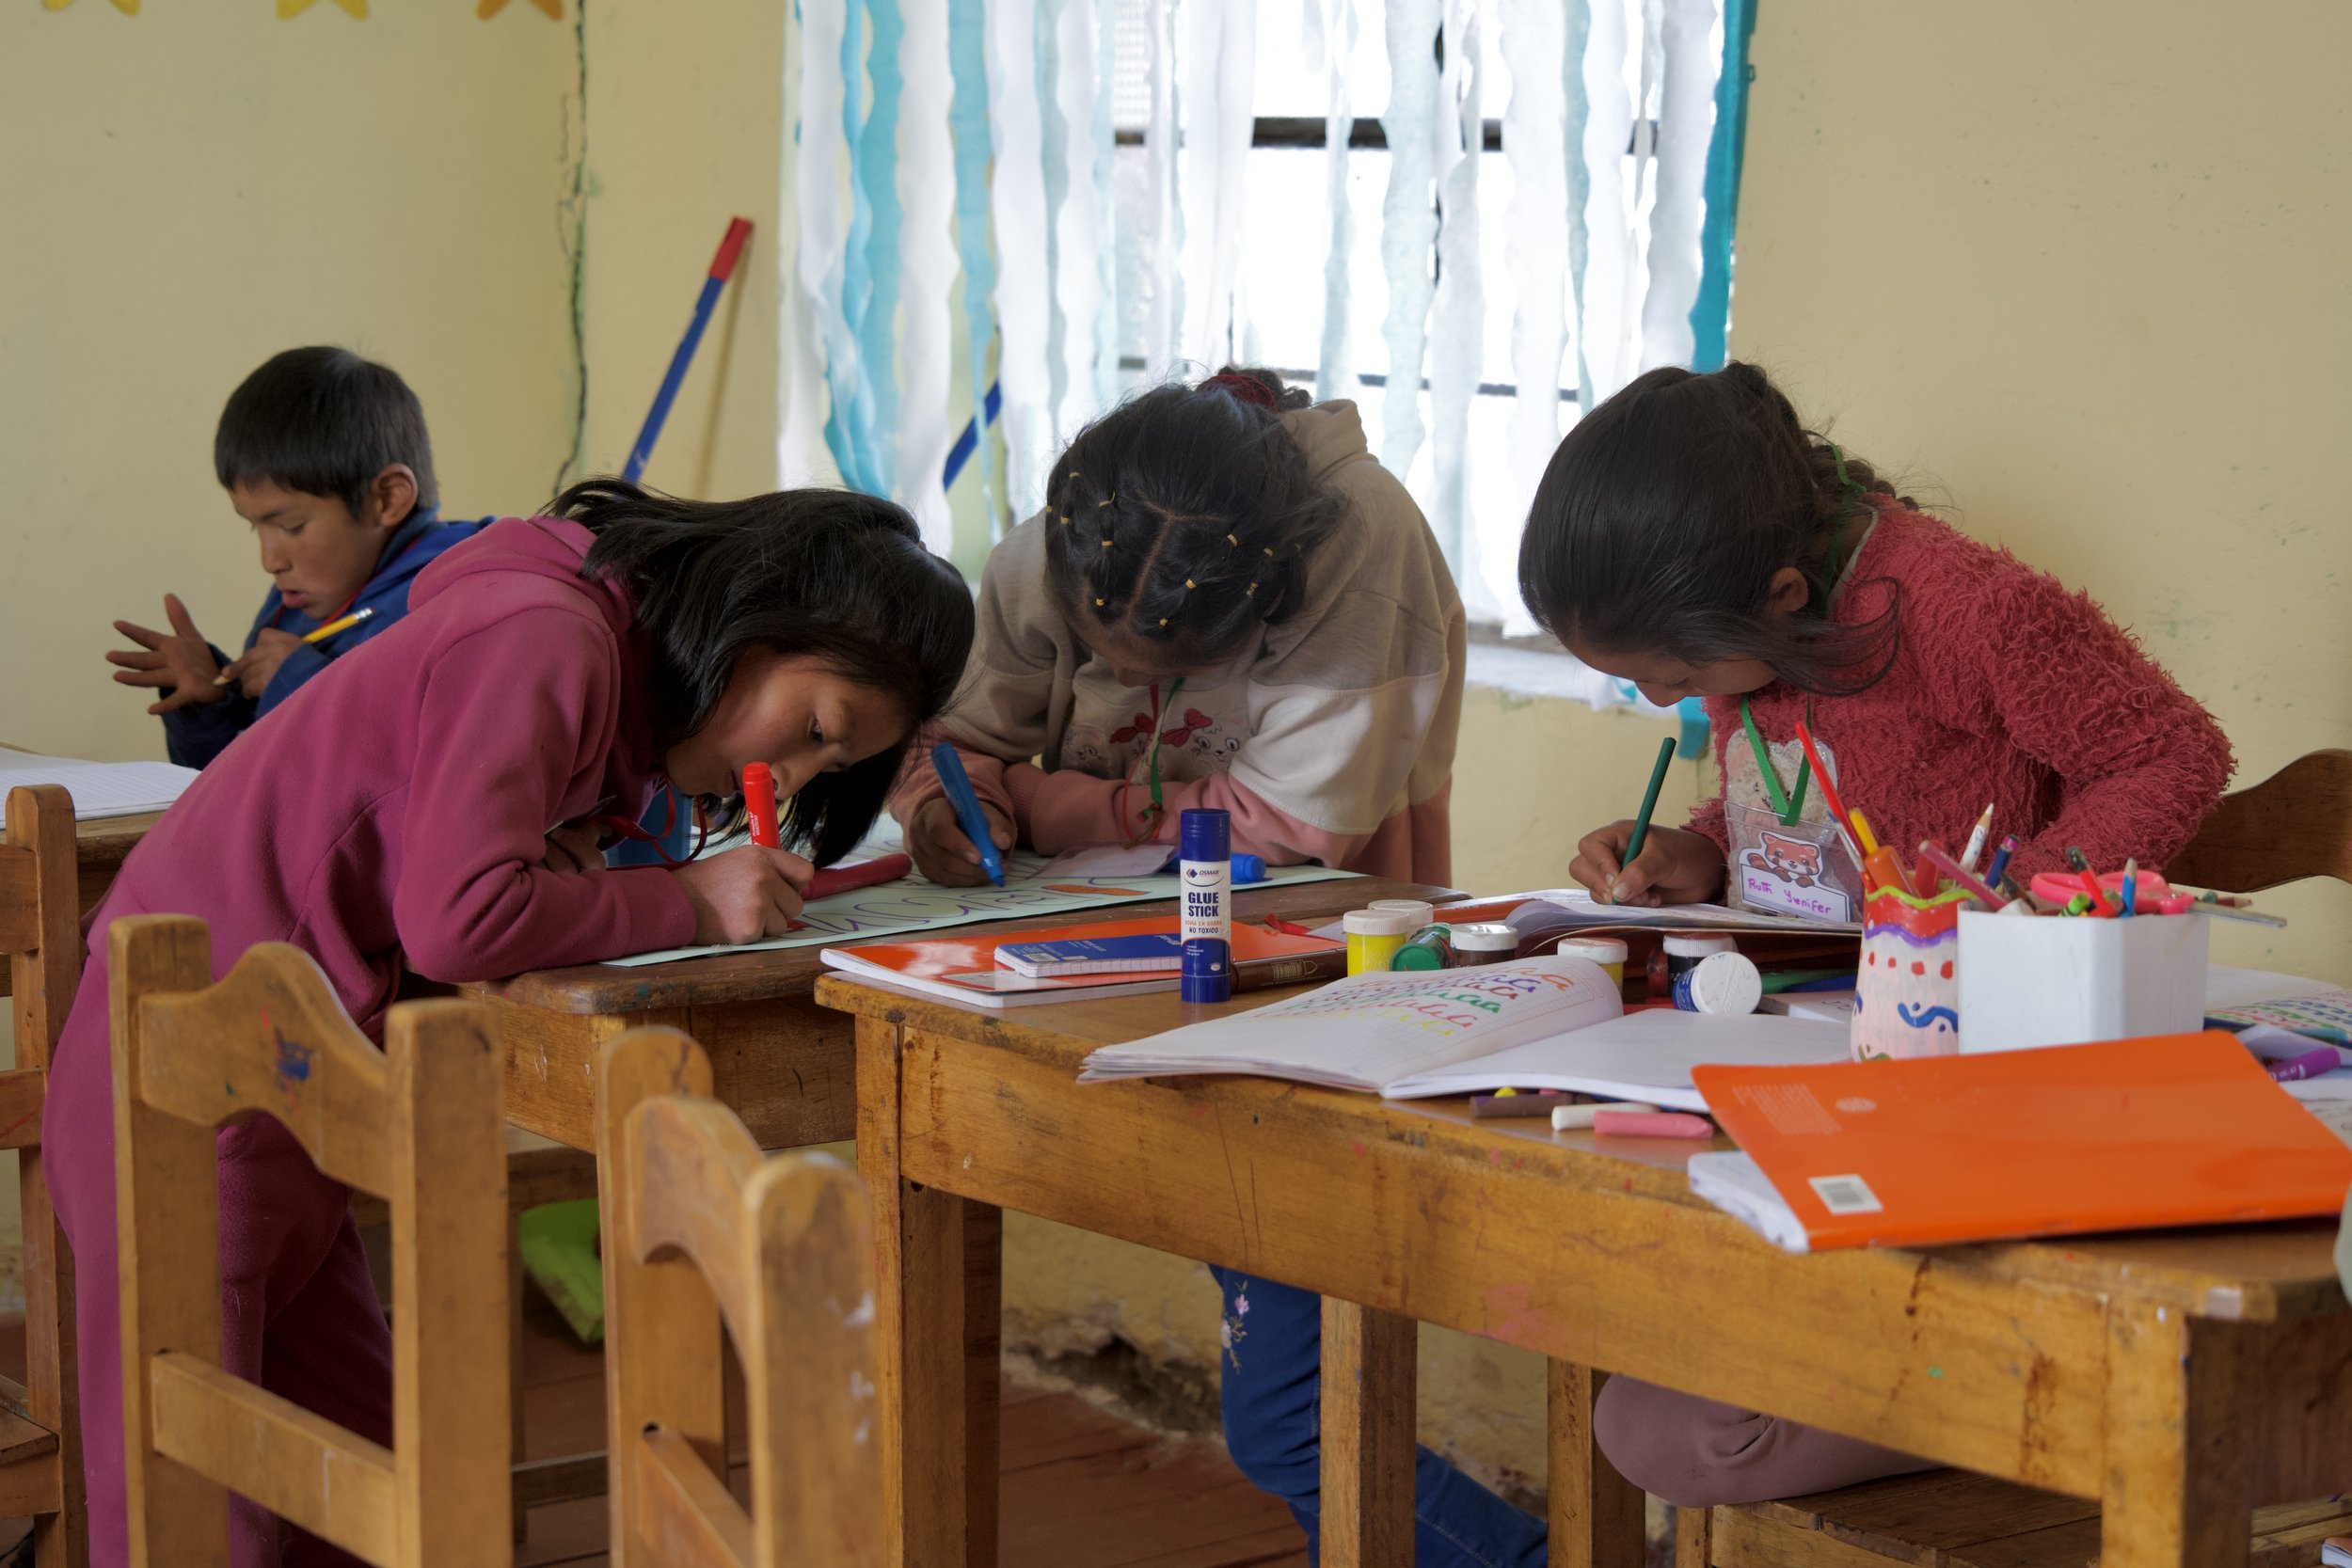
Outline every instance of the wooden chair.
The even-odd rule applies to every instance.
[[[850,1169],[823,1155],[764,1156],[735,1115],[713,1099],[709,1060],[691,1038],[670,1028],[637,1028],[616,1038],[598,1060],[598,1129],[603,1169],[607,1382],[612,1470],[612,1557],[616,1568],[872,1568],[883,1560],[872,1331],[874,1315],[872,1219],[862,1184]],[[751,1506],[739,1505],[726,1487],[722,1335],[733,1338],[748,1401]]]
[[[2317,876],[2352,882],[2352,751],[2324,750],[2299,757],[2259,784],[2227,795],[2184,851],[2166,869],[2167,879],[2190,887],[2247,894]]]
[[[26,1380],[21,1386],[0,1378],[0,1517],[34,1516],[34,1560],[39,1568],[85,1568],[88,1557],[75,1366],[73,1268],[50,1202],[40,1154],[41,1115],[49,1065],[81,974],[74,813],[68,792],[56,784],[15,788],[8,794],[6,843],[0,846],[0,949],[8,955],[12,997],[15,1067],[0,1076],[0,1148],[18,1149],[25,1305]]]
[[[1952,1469],[1938,1469],[1799,1498],[1677,1513],[1676,1568],[1872,1568],[1879,1563],[1965,1568],[1980,1562],[2012,1568],[2080,1568],[2099,1553],[2099,1504]],[[2304,754],[2259,784],[2226,796],[2188,847],[2166,867],[2167,879],[2184,886],[2248,894],[2322,875],[2352,882],[2352,751],[2329,750]],[[2317,1562],[2321,1540],[2352,1531],[2352,1504],[2321,1502],[2257,1510],[2249,1549],[2253,1568],[2295,1568]]]
[[[485,1007],[445,999],[395,1006],[380,1053],[350,1022],[313,960],[290,944],[257,943],[214,986],[207,927],[186,916],[135,916],[110,927],[127,1483],[133,1567],[228,1568],[227,1488],[381,1568],[485,1568],[511,1563],[502,1063]],[[393,1248],[393,1446],[388,1449],[223,1370],[216,1130],[262,1114],[277,1117],[325,1174],[389,1200]]]

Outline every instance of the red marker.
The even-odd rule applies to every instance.
[[[775,783],[770,766],[762,762],[751,762],[744,767],[742,778],[742,788],[751,823],[751,836],[754,843],[771,847],[781,847],[781,840]]]

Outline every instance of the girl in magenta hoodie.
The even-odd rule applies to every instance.
[[[913,519],[890,502],[839,491],[789,491],[733,503],[690,503],[606,480],[573,487],[548,516],[499,521],[417,578],[406,619],[326,669],[205,771],[131,857],[91,926],[89,958],[60,1044],[45,1115],[47,1164],[79,1274],[79,1363],[94,1568],[126,1562],[106,929],[114,919],[148,911],[191,913],[210,922],[217,974],[256,942],[290,941],[316,958],[358,1025],[376,1037],[404,971],[456,983],[692,942],[742,942],[782,931],[813,868],[851,847],[876,816],[914,732],[942,709],[964,665],[974,624],[970,596],[954,570],[923,549]],[[341,1185],[320,1175],[279,1123],[260,1117],[219,1137],[226,1367],[379,1442],[390,1441],[389,1337]],[[603,870],[596,841],[633,824],[659,782],[715,811],[731,808],[751,761],[767,761],[790,801],[785,850],[750,846],[679,866]],[[240,1498],[232,1519],[238,1568],[357,1560],[291,1530]]]

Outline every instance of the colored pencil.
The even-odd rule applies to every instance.
[[[1806,722],[1801,720],[1796,726],[1799,738],[1811,770],[1812,777],[1820,788],[1833,822],[1852,856],[1858,867],[1866,858],[1851,826],[1851,816],[1820,758],[1816,742]]]
[[[1649,824],[1669,767],[1673,760],[1677,743],[1670,736],[1661,741],[1650,779],[1624,855],[1621,870],[1631,865],[1639,857],[1645,845]]]
[[[1994,803],[1989,801],[1972,832],[1960,863],[1966,870],[1975,871],[1988,841],[1995,808]]]

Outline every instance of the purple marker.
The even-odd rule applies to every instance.
[[[2265,1069],[2275,1081],[2282,1083],[2300,1081],[2317,1077],[2335,1070],[2341,1064],[2341,1057],[2336,1049],[2330,1046],[2322,1046],[2289,1059],[2265,1063]]]

